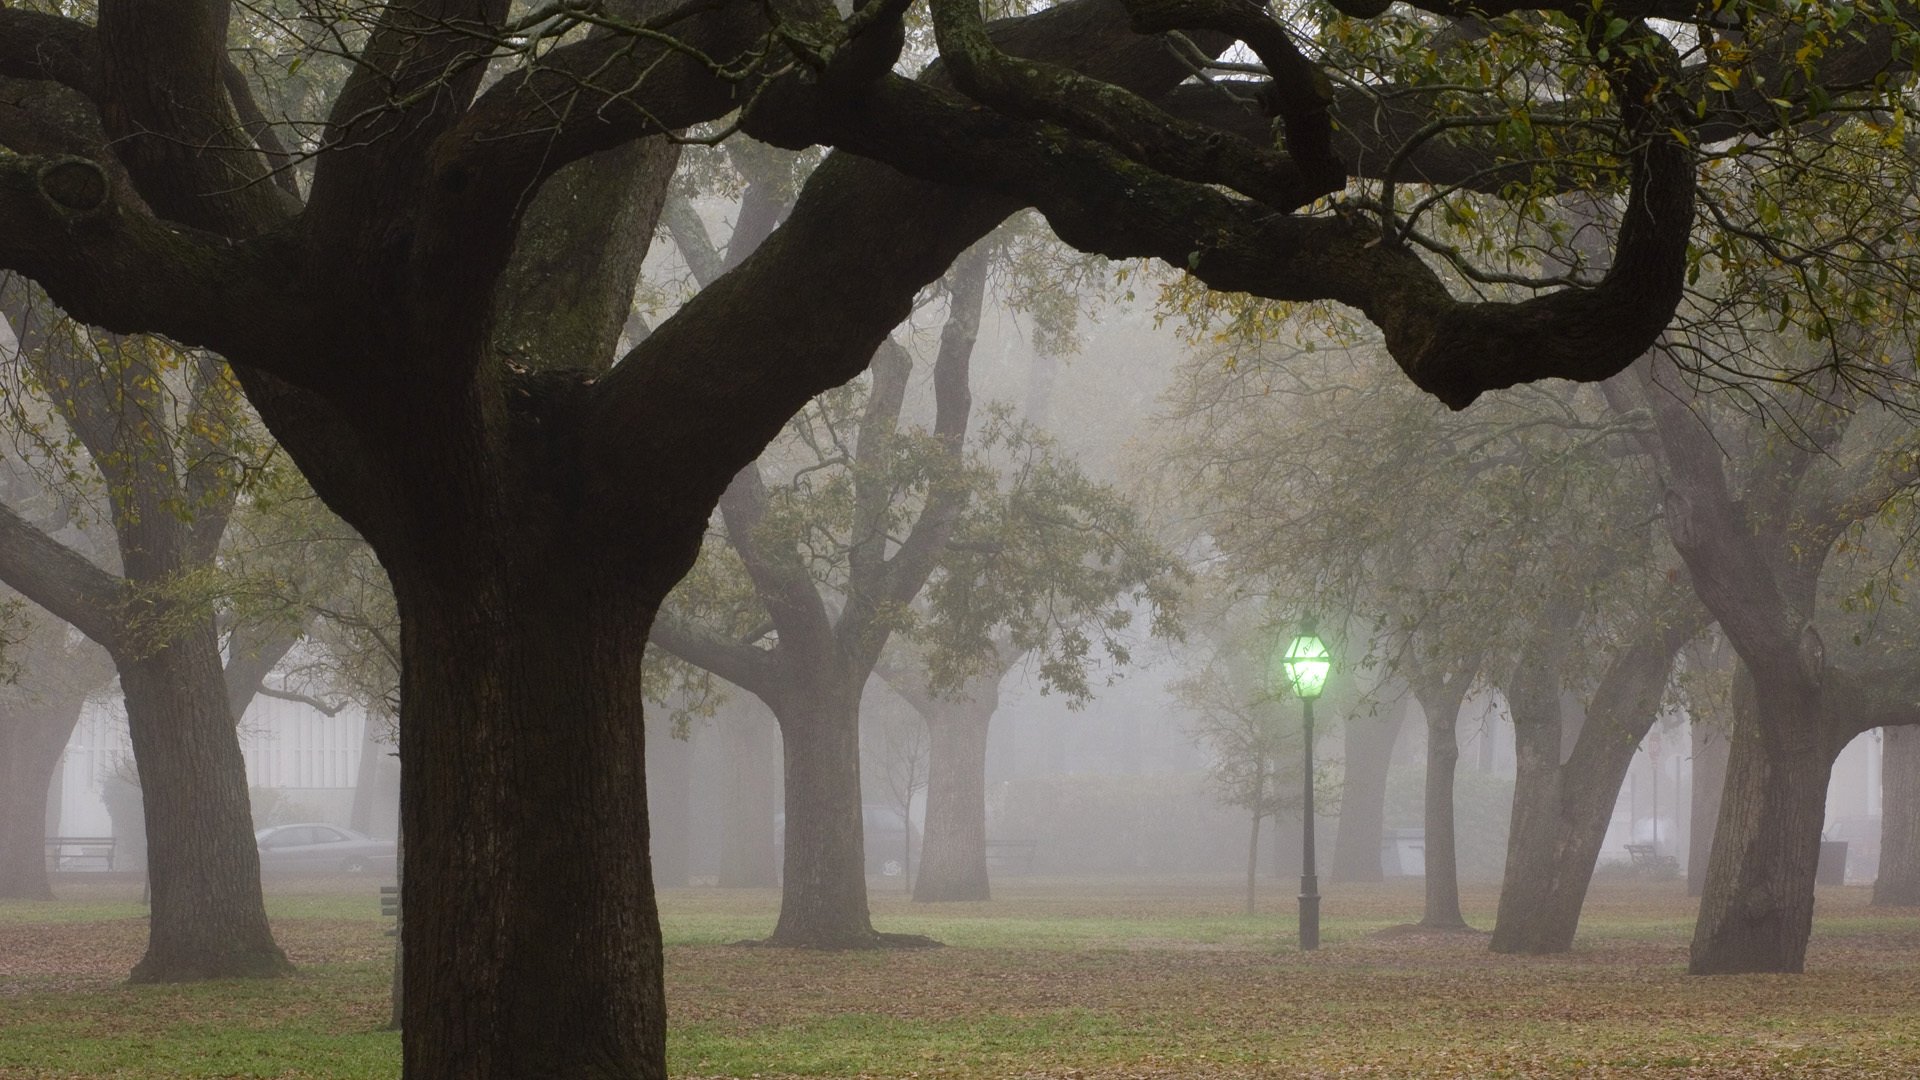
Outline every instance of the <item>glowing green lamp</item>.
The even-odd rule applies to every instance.
[[[1300,698],[1311,701],[1321,695],[1331,666],[1331,658],[1327,646],[1313,631],[1311,624],[1307,624],[1290,642],[1281,662],[1289,683]]]

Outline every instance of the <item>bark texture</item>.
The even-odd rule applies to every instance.
[[[645,594],[611,588],[577,552],[501,552],[539,565],[472,565],[470,575],[429,575],[411,566],[394,577],[406,615],[401,744],[407,900],[403,1001],[405,1074],[449,1077],[664,1076],[664,1012],[658,920],[650,874],[640,662],[652,609]]]
[[[1691,948],[1690,971],[1696,975],[1802,971],[1812,922],[1816,873],[1832,762],[1844,745],[1789,719],[1806,714],[1795,708],[1784,716],[1743,718],[1732,737],[1728,769],[1699,918]]]
[[[131,973],[136,983],[282,974],[291,967],[272,937],[263,906],[244,762],[238,745],[211,621],[196,632],[182,635],[151,656],[122,659],[118,664],[140,784],[146,831],[151,914],[147,952]]]
[[[866,884],[863,807],[859,779],[858,687],[848,694],[843,687],[822,687],[773,704],[784,734],[786,826],[782,869],[783,898],[779,918],[768,944],[826,948],[863,948],[888,943],[871,925]]]

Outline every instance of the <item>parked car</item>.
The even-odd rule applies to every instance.
[[[396,872],[397,844],[392,840],[373,839],[352,830],[324,823],[299,823],[272,827],[256,831],[256,839],[263,873],[334,873],[357,874],[379,873],[391,876]]]

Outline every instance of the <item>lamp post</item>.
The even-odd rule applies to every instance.
[[[1303,702],[1303,769],[1304,783],[1302,868],[1299,901],[1299,946],[1304,951],[1316,950],[1319,944],[1319,909],[1315,849],[1314,795],[1313,704],[1322,691],[1331,665],[1330,654],[1325,644],[1315,633],[1313,621],[1303,620],[1300,633],[1291,640],[1282,659],[1287,681]]]

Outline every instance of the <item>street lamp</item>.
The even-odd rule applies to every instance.
[[[1330,654],[1324,642],[1316,635],[1313,620],[1303,620],[1300,633],[1291,640],[1281,661],[1287,681],[1302,701],[1304,716],[1303,768],[1304,784],[1302,867],[1299,902],[1299,942],[1301,950],[1316,950],[1319,944],[1319,910],[1315,850],[1313,724],[1313,702],[1322,692],[1331,664]]]

